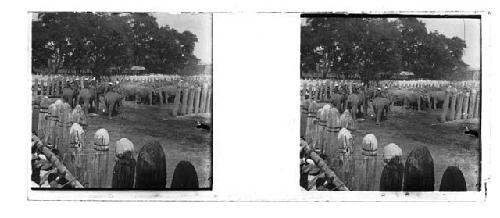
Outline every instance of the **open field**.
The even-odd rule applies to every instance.
[[[93,135],[99,128],[105,128],[108,132],[110,136],[110,151],[115,151],[115,142],[121,138],[127,138],[133,142],[135,147],[135,159],[137,159],[137,153],[146,142],[150,140],[158,140],[162,146],[166,157],[167,183],[168,188],[171,184],[173,172],[178,162],[184,160],[191,162],[194,166],[198,175],[199,184],[200,188],[211,188],[212,164],[212,133],[206,130],[195,128],[195,120],[200,120],[211,123],[210,118],[207,114],[196,116],[174,117],[170,116],[173,105],[169,104],[165,105],[144,105],[133,102],[124,101],[119,114],[110,120],[105,116],[101,116],[89,117],[89,125],[86,130],[86,135],[85,140],[87,144],[93,142]],[[112,169],[114,162],[110,161],[110,169]]]
[[[441,110],[428,110],[419,112],[405,109],[396,106],[391,108],[388,120],[383,121],[378,127],[373,120],[369,119],[357,123],[357,130],[352,132],[354,138],[355,154],[361,154],[362,139],[366,134],[371,133],[377,137],[378,143],[378,160],[375,186],[378,191],[380,178],[383,167],[382,157],[383,147],[390,143],[396,143],[403,151],[403,163],[413,148],[419,145],[427,146],[432,156],[434,162],[435,190],[439,190],[442,175],[448,166],[458,166],[463,173],[467,184],[467,191],[473,191],[478,190],[478,184],[480,172],[480,151],[481,147],[478,138],[473,137],[463,134],[465,124],[477,128],[479,124],[476,118],[474,122],[457,122],[434,125],[438,122]],[[357,161],[356,169],[359,169],[359,165],[361,161]]]

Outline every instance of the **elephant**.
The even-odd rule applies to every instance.
[[[68,103],[71,107],[72,108],[74,108],[75,104],[75,100],[77,96],[75,91],[70,87],[69,86],[64,88],[63,87],[62,92],[63,100]]]
[[[413,91],[411,92],[406,94],[405,99],[405,101],[410,108],[414,109],[421,110],[423,106],[423,104],[430,105],[430,98],[428,94],[420,92],[421,91]]]
[[[153,102],[152,96],[153,88],[148,86],[143,86],[139,88],[138,87],[136,94],[135,92],[136,100],[140,100],[138,101],[145,104],[148,103],[152,106]]]
[[[357,119],[357,114],[358,114],[363,102],[363,96],[359,94],[355,93],[351,93],[347,98],[347,107],[349,110],[349,105],[351,110],[354,121],[355,120]]]
[[[437,110],[437,104],[440,103],[444,103],[444,100],[446,96],[446,92],[444,91],[430,91],[428,94],[428,95],[431,101],[432,99],[432,104],[435,110],[436,108]]]
[[[80,90],[77,100],[77,104],[81,104],[83,100],[83,107],[86,114],[88,114],[89,109],[94,105],[94,109],[96,109],[96,98],[95,89],[93,88],[84,88]]]
[[[342,105],[344,97],[339,93],[337,92],[332,95],[332,103],[333,107],[337,108],[339,111],[343,111],[343,105]]]
[[[118,113],[118,108],[121,104],[122,97],[119,93],[112,91],[108,91],[110,92],[107,92],[104,98],[105,104],[108,114],[108,118],[111,119],[112,114],[114,114]]]
[[[406,90],[396,89],[389,89],[388,92],[388,96],[394,106],[394,104],[400,105],[403,105],[404,103],[405,97],[407,92]]]
[[[385,112],[385,116],[383,117],[387,117],[387,113],[388,114],[391,102],[388,98],[382,97],[381,98],[380,96],[373,99],[372,102],[374,108],[373,112],[374,111],[376,115],[376,124],[379,125],[382,118],[383,113]]]

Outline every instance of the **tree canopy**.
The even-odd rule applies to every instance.
[[[467,66],[462,60],[463,50],[466,46],[465,41],[457,37],[449,38],[437,32],[428,32],[424,23],[414,18],[400,18],[396,19],[378,18],[334,17],[313,17],[307,19],[301,30],[301,73],[319,72],[323,78],[330,76],[345,78],[357,78],[365,80],[388,78],[402,71],[409,71],[414,73],[416,77],[432,79],[451,78],[456,72],[465,70]]]
[[[39,13],[37,18],[32,21],[32,68],[48,68],[55,73],[64,68],[78,72],[87,71],[97,76],[107,74],[113,71],[121,72],[131,66],[144,66],[149,72],[162,73],[178,73],[187,67],[191,67],[199,65],[199,59],[193,54],[196,42],[198,41],[197,36],[189,31],[180,32],[168,26],[159,26],[154,17],[146,13],[86,13],[59,12],[55,13]]]

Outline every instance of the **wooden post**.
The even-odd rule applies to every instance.
[[[194,113],[197,115],[199,113],[200,101],[201,88],[200,87],[196,87],[195,91],[194,104]]]
[[[189,89],[189,96],[188,101],[187,114],[191,114],[194,113],[193,106],[194,108],[194,89],[195,88],[191,87]]]
[[[184,87],[183,90],[181,104],[181,110],[180,114],[182,115],[186,115],[187,113],[187,106],[188,102],[189,90],[187,87]]]
[[[451,121],[455,120],[456,108],[456,100],[457,96],[456,92],[452,91],[451,100],[450,113],[448,115],[447,120]]]
[[[476,98],[476,102],[474,112],[474,116],[472,117],[477,118],[481,117],[480,116],[481,104],[481,99],[480,101],[481,96],[480,92],[478,92]]]
[[[159,87],[161,88],[158,88],[159,96],[159,100],[160,98],[159,104],[162,105],[164,104],[163,89],[164,88]],[[165,102],[166,104],[166,100],[165,98]]]
[[[165,154],[161,145],[158,141],[148,141],[140,150],[138,155],[136,168],[135,181],[135,188],[142,189],[166,189],[166,161]]]
[[[417,111],[421,111],[421,104],[422,106],[421,101],[421,97],[423,97],[419,94],[418,96],[417,94]]]
[[[474,88],[471,92],[470,98],[470,102],[468,112],[468,118],[473,118],[474,116],[474,112],[476,105],[476,91]]]
[[[31,129],[32,133],[36,133],[38,136],[38,129],[39,123],[38,125],[39,119],[40,106],[37,104],[32,104],[32,118]]]
[[[464,97],[465,94],[461,92],[460,91],[457,95],[456,112],[455,116],[455,120],[460,120],[462,117],[462,112]]]
[[[312,144],[315,149],[319,149],[321,154],[323,151],[321,145],[321,134],[320,136],[321,130],[320,120],[321,118],[321,114],[323,110],[323,108],[319,108],[315,113],[314,121],[313,134],[313,144]]]
[[[310,145],[313,145],[314,134],[315,126],[314,122],[316,115],[316,111],[317,105],[315,101],[311,100],[309,106],[308,111],[307,124],[306,128],[305,137],[306,142]]]
[[[434,168],[433,159],[427,147],[423,146],[418,146],[412,150],[409,154],[405,163],[404,178],[403,191],[434,191],[434,180],[435,182],[434,173]]]
[[[346,128],[342,128],[338,134],[338,136],[332,140],[337,140],[338,142],[337,152],[339,161],[338,168],[338,173],[341,180],[345,183],[347,187],[351,187],[355,184],[352,183],[355,181],[353,177],[355,175],[354,171],[355,169],[355,165],[353,157],[354,155],[353,151],[355,150],[353,146],[353,138],[350,132]]]
[[[469,104],[470,94],[471,93],[467,92],[464,94],[463,103],[463,107],[461,117],[462,115],[462,119],[468,119],[468,112]]]
[[[182,88],[178,87],[177,88],[176,94],[174,100],[174,104],[172,112],[172,116],[176,117],[179,111],[180,103],[181,93],[181,89]]]
[[[40,104],[39,110],[38,123],[37,133],[39,138],[45,143],[46,141],[44,140],[47,134],[46,129],[47,131],[47,126],[46,128],[48,121],[47,119],[48,115],[48,101],[46,98],[42,97]]]
[[[212,96],[212,89],[210,86],[208,90],[207,97],[206,106],[205,113],[209,113],[211,112]]]
[[[326,136],[327,130],[326,132],[327,122],[327,116],[330,109],[330,105],[326,105],[319,111],[320,115],[318,125],[318,145],[321,150],[321,153],[324,154],[326,153],[326,145],[325,141],[327,137]]]
[[[72,124],[71,119],[72,110],[70,105],[68,103],[64,103],[63,106],[62,113],[60,117],[62,125],[62,145],[65,147],[69,147],[70,143],[69,131],[71,127]]]
[[[47,121],[47,125],[45,127],[45,136],[43,140],[41,140],[47,144],[54,145],[54,139],[55,121],[55,106],[54,104],[50,104],[48,107]]]
[[[153,98],[152,97],[153,93],[153,89],[148,88],[147,91],[148,91],[148,95],[149,105],[153,105]]]
[[[200,107],[199,112],[201,113],[205,113],[206,103],[206,101],[208,92],[207,88],[209,87],[206,85],[204,85],[202,90],[201,99]]]
[[[335,108],[330,108],[327,115],[326,139],[326,143],[325,148],[326,149],[325,153],[327,157],[326,161],[328,165],[329,166],[333,166],[334,162],[334,158],[336,157],[336,153],[338,146],[337,134],[339,130],[338,128],[339,124],[339,114],[337,109]]]
[[[402,191],[402,185],[403,179],[404,167],[401,161],[402,155],[402,149],[394,143],[390,143],[390,144],[384,147],[383,155],[384,167],[381,174],[380,179],[379,191]]]
[[[301,108],[300,125],[300,137],[304,138],[305,139],[306,130],[307,126],[308,114],[308,108],[311,101],[309,100],[302,100],[301,103],[300,110]],[[303,95],[302,97],[304,97]]]
[[[112,183],[112,188],[127,189],[131,189],[134,187],[135,165],[135,160],[133,155],[134,147],[132,142],[126,138],[123,138],[116,142],[115,164],[113,168]]]
[[[376,174],[377,160],[377,140],[374,134],[367,134],[363,139],[362,158],[361,173],[361,177],[360,182],[359,191],[375,191]]]
[[[450,99],[450,94],[449,90],[446,90],[445,95],[445,97],[442,109],[443,109],[441,116],[441,117],[440,121],[442,122],[446,122],[446,118],[447,116],[448,110]],[[435,99],[437,99],[436,97]]]
[[[111,187],[110,183],[112,176],[109,170],[110,166],[110,160],[112,160],[109,153],[109,133],[104,129],[100,129],[95,132],[94,138],[94,149],[89,151],[89,162],[90,166],[88,170],[91,174],[89,188],[109,188]]]

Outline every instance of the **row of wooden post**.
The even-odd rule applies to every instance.
[[[479,118],[480,114],[480,106],[481,104],[480,93],[475,90],[463,92],[462,91],[458,92],[455,88],[451,88],[446,91],[445,98],[443,105],[443,109],[441,114],[440,121],[443,122],[456,120],[476,118]]]
[[[33,129],[41,140],[44,145],[51,145],[59,151],[62,162],[66,167],[78,181],[87,188],[111,188],[111,166],[114,160],[113,154],[108,151],[100,151],[85,143],[85,137],[82,138],[81,144],[84,147],[76,147],[70,143],[70,130],[72,123],[72,111],[68,104],[53,104],[51,100],[45,99],[38,105],[34,105],[33,110]]]
[[[204,113],[210,113],[212,110],[211,106],[212,104],[212,88],[207,86],[203,87],[182,87],[184,88],[179,87],[177,90],[174,101],[174,106],[172,112],[173,116],[193,114]]]
[[[354,158],[354,145],[349,142],[345,142],[339,139],[339,132],[343,127],[345,132],[351,128],[353,120],[345,117],[347,114],[340,116],[336,108],[319,108],[319,104],[314,101],[309,100],[302,103],[301,108],[301,137],[304,138],[305,142],[320,153],[325,155],[327,165],[334,169],[339,178],[352,190],[373,190],[375,185],[374,178],[376,171],[377,148],[362,148],[368,151],[361,154],[362,158],[362,169],[359,170],[359,175],[357,175],[355,169],[356,163]]]

